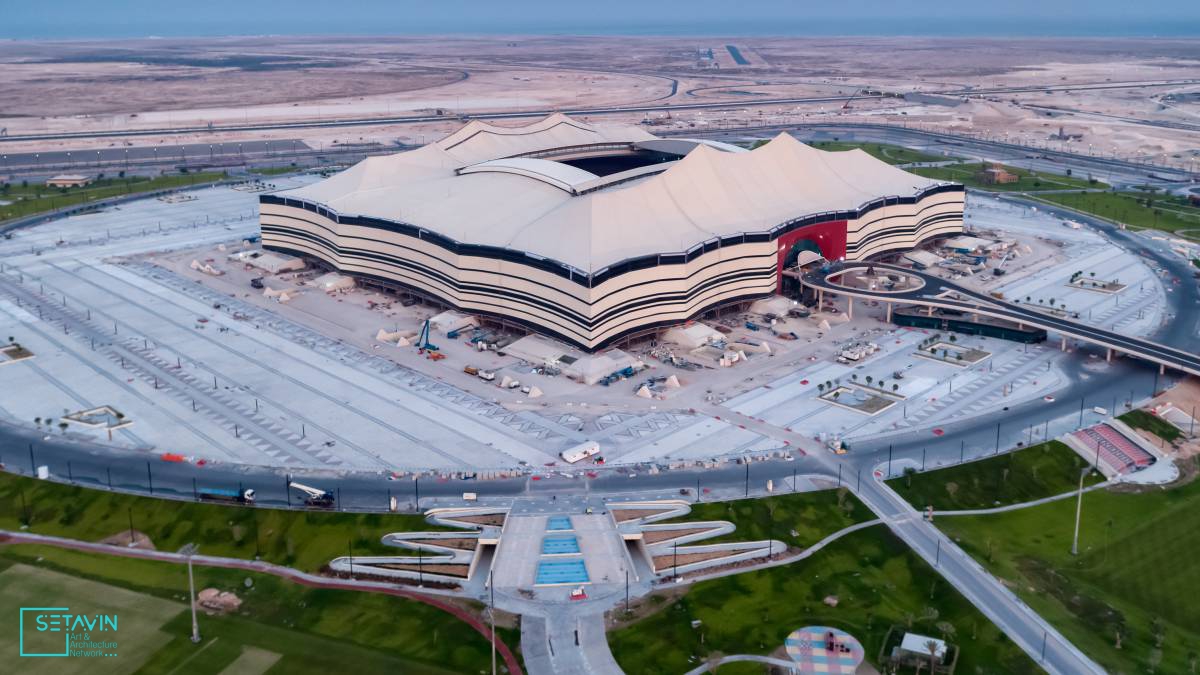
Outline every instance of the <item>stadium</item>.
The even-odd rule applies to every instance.
[[[490,317],[553,336],[592,352],[621,339],[682,323],[716,308],[781,292],[790,277],[786,270],[815,259],[869,260],[911,248],[928,239],[961,232],[965,194],[962,185],[934,181],[897,169],[859,150],[827,153],[783,134],[752,150],[708,140],[661,139],[636,126],[600,126],[554,114],[531,125],[505,128],[474,120],[441,140],[414,150],[371,158],[316,184],[260,197],[263,248],[300,256],[382,287],[415,293],[465,312]]]

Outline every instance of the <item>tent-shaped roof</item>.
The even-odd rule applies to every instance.
[[[683,252],[716,237],[767,231],[785,222],[812,214],[852,210],[884,196],[911,196],[937,183],[881,162],[862,151],[829,152],[815,149],[784,133],[751,152],[730,152],[702,143],[662,171],[580,193],[569,188],[589,184],[590,172],[543,159],[512,158],[565,147],[601,143],[634,144],[652,137],[636,127],[599,127],[554,114],[534,124],[510,129],[474,121],[439,142],[409,152],[370,158],[324,181],[279,194],[322,204],[340,214],[372,217],[413,224],[460,242],[515,249],[558,261],[590,274],[628,258],[658,253]]]

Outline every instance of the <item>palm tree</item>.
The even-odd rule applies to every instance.
[[[930,658],[929,662],[931,675],[934,673],[937,661],[938,642],[932,639],[925,642],[924,646],[930,654]]]
[[[892,392],[897,392],[899,388],[899,384],[897,383],[893,383],[892,388]]]
[[[822,394],[825,388],[825,384],[821,383],[819,385],[818,383],[818,388],[819,394]]]
[[[865,379],[868,385],[871,385],[873,381],[873,377],[869,375],[865,377]]]

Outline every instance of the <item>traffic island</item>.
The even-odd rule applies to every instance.
[[[914,355],[923,358],[936,361],[963,368],[977,364],[991,357],[991,353],[987,351],[943,341],[939,341],[917,350]]]
[[[818,397],[830,404],[870,416],[876,415],[896,404],[896,400],[886,396],[874,393],[865,388],[852,387],[843,385],[835,388],[831,391]]]
[[[33,358],[35,354],[15,341],[11,343],[0,347],[0,366],[8,365],[20,361]]]

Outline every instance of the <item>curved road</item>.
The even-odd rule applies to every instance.
[[[967,314],[978,314],[1034,326],[1145,359],[1164,366],[1200,376],[1200,355],[1193,349],[1177,349],[1143,339],[1126,336],[1116,332],[1053,316],[1019,304],[1007,302],[920,271],[889,264],[864,262],[847,262],[836,265],[830,270],[806,274],[801,280],[804,285],[814,289],[855,298],[875,300],[884,303],[901,303],[961,311]],[[919,279],[925,284],[919,288],[899,291],[876,290],[844,286],[832,280],[846,272],[873,268],[894,271]],[[947,297],[945,293],[953,293],[966,300]]]

